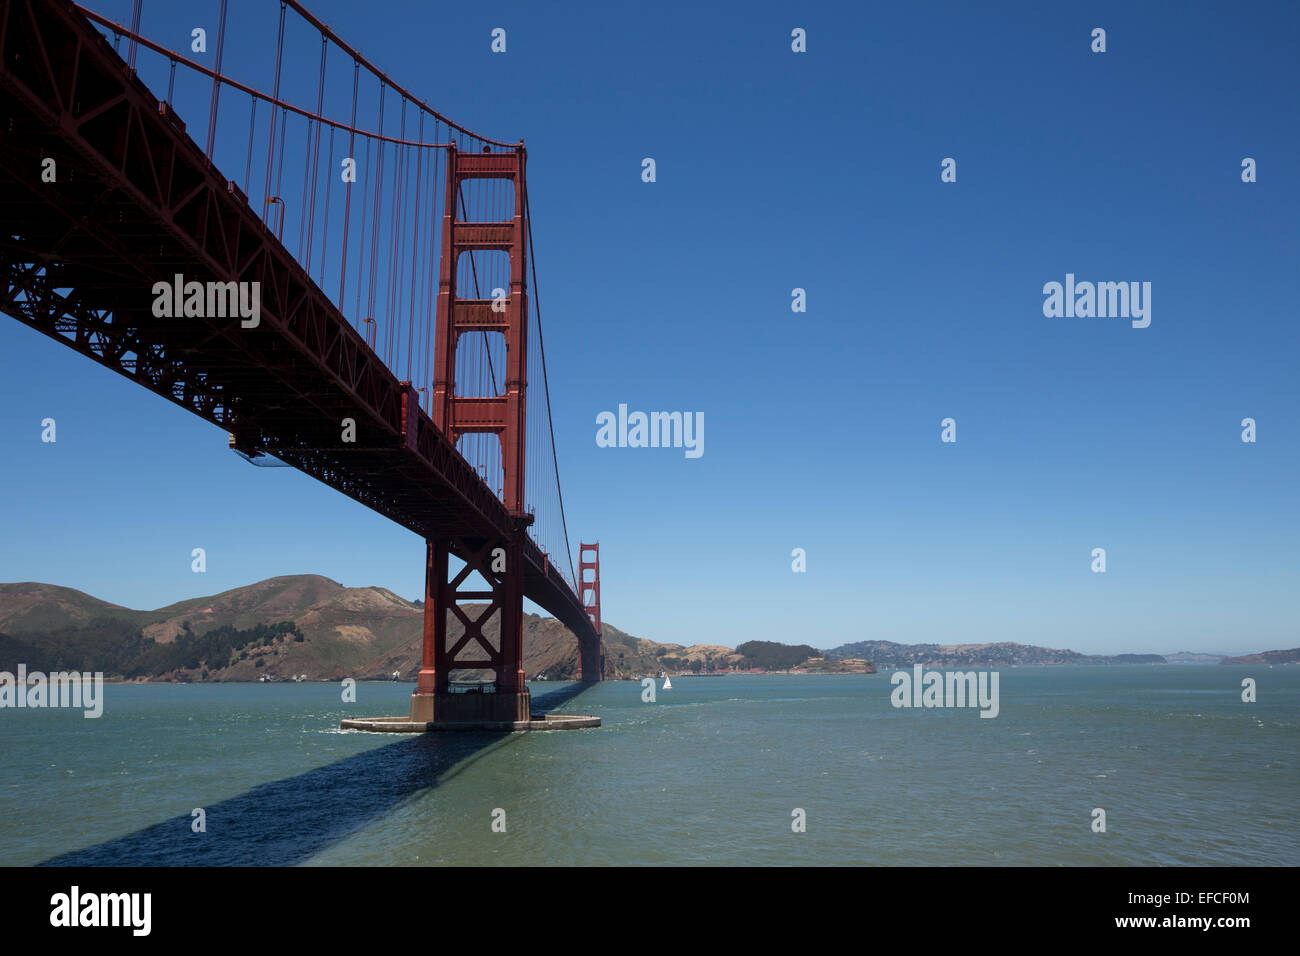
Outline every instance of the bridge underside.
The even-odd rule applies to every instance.
[[[133,75],[101,35],[65,2],[0,2],[0,310],[231,433],[245,451],[265,450],[466,560],[501,539],[517,542],[523,593],[578,635],[586,679],[599,679],[599,638],[574,591],[469,464],[419,407],[413,388],[395,377],[265,225],[236,185],[224,178],[187,134],[180,119]],[[258,325],[245,328],[239,317],[156,318],[154,284],[178,275],[201,282],[260,282],[261,302]],[[343,419],[355,421],[355,442],[343,441]],[[55,181],[42,179],[52,159]]]

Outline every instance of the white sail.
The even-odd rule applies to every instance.
[[[672,689],[671,681],[669,677],[665,677],[662,689],[666,691]]]

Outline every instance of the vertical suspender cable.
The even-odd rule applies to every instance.
[[[306,259],[303,263],[306,272],[310,275],[314,232],[314,218],[316,203],[319,168],[319,154],[322,122],[315,122],[314,144],[312,143],[309,125],[308,162],[310,169],[311,190],[310,195],[310,210],[307,221],[306,246]],[[316,116],[323,116],[323,100],[328,39],[323,33],[320,68],[318,83],[318,94]],[[306,176],[303,183],[306,190]]]
[[[423,148],[418,148],[415,181],[414,215],[412,227],[412,233],[416,240],[412,242],[412,263],[408,342],[407,379],[412,380],[412,363],[418,348],[418,342],[416,334],[415,317],[420,244],[419,239],[422,160],[423,160]],[[423,130],[424,114],[420,112],[418,140],[423,142]]]
[[[365,318],[373,316],[363,315],[361,311],[361,299],[365,262],[365,254],[367,219],[367,193],[370,183],[375,179],[370,173],[369,163],[370,153],[370,140],[367,136],[365,148],[364,183],[361,204],[361,234],[357,262],[357,290],[355,312],[355,321],[362,322]]]
[[[380,318],[375,313],[376,277],[377,258],[380,238],[380,226],[379,221],[382,199],[384,142],[381,138],[376,141],[376,170],[374,176],[376,185],[371,218],[373,231],[368,276],[368,299],[367,314],[376,324]],[[386,86],[381,82],[380,89],[380,108],[379,137],[383,136],[384,110]],[[374,347],[377,355],[379,351],[377,335]],[[388,335],[385,331],[385,341]]]
[[[207,135],[206,152],[207,159],[211,160],[215,142],[217,113],[221,83],[219,78],[221,73],[224,35],[227,11],[227,0],[221,0],[217,41],[215,55],[215,64],[210,106],[209,123]]]
[[[130,31],[132,35],[128,49],[128,66],[133,72],[135,69],[137,46],[136,35],[139,35],[140,25],[142,0],[134,0],[132,14]]]
[[[288,124],[287,109],[281,108],[281,128],[276,180],[276,195],[279,196],[282,188],[285,151],[285,137]],[[281,227],[283,223],[283,205],[281,211]]]
[[[325,183],[325,203],[322,236],[320,271],[318,275],[318,285],[324,286],[324,278],[326,255],[326,249],[329,235],[328,228],[332,191],[332,165],[335,128],[331,126],[328,144],[327,161],[325,165],[327,172]],[[342,304],[340,300],[339,307],[341,312]]]
[[[340,274],[340,283],[338,300],[340,311],[344,306],[346,273],[347,267],[351,196],[353,182],[350,180],[346,183],[344,220]],[[360,63],[354,59],[354,82],[347,158],[354,162],[353,177],[355,179],[355,136],[357,99]],[[354,314],[354,324],[359,323],[362,317]]]
[[[256,108],[258,100],[255,96],[251,98],[250,121],[245,174],[243,184],[244,193],[247,195],[250,183],[251,169],[251,160],[255,130],[255,126]]]
[[[402,193],[400,176],[403,165],[403,148],[400,144],[395,147],[394,186],[390,215],[391,227],[388,234],[389,242],[386,299],[385,306],[386,324],[391,333],[388,339],[385,352],[386,363],[390,369],[396,368],[400,347],[400,326],[397,321],[398,313],[395,307],[394,289],[396,280],[396,253],[400,228],[398,214]],[[399,140],[405,140],[405,118],[406,100],[403,96],[400,114]]]
[[[274,101],[278,101],[280,83],[286,8],[284,3],[280,3],[280,9],[273,91],[272,96]],[[271,198],[271,182],[274,151],[274,143],[276,128],[276,109],[272,104],[270,125],[268,135],[268,146],[264,203]],[[175,64],[173,60],[173,73]]]

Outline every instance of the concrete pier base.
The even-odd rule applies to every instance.
[[[531,695],[528,689],[515,693],[452,693],[448,692],[418,693],[411,694],[410,720],[414,722],[437,723],[489,722],[496,723],[528,721],[531,715]]]
[[[341,721],[340,728],[383,733],[414,733],[460,731],[482,731],[499,732],[564,730],[594,728],[602,725],[599,717],[585,715],[532,715],[528,719],[501,721],[466,721],[440,722],[416,720],[406,717],[390,717],[346,719]]]
[[[600,727],[601,720],[595,716],[531,714],[531,693],[526,689],[516,693],[454,693],[448,692],[412,693],[410,717],[353,718],[341,721],[340,728],[385,733],[421,733],[435,731],[488,731],[501,732],[578,729]]]

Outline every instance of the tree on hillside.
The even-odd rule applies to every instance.
[[[792,668],[813,656],[817,656],[819,652],[813,647],[806,645],[791,646],[774,642],[752,641],[738,645],[735,651],[743,657],[743,666],[768,670],[783,670]]]

